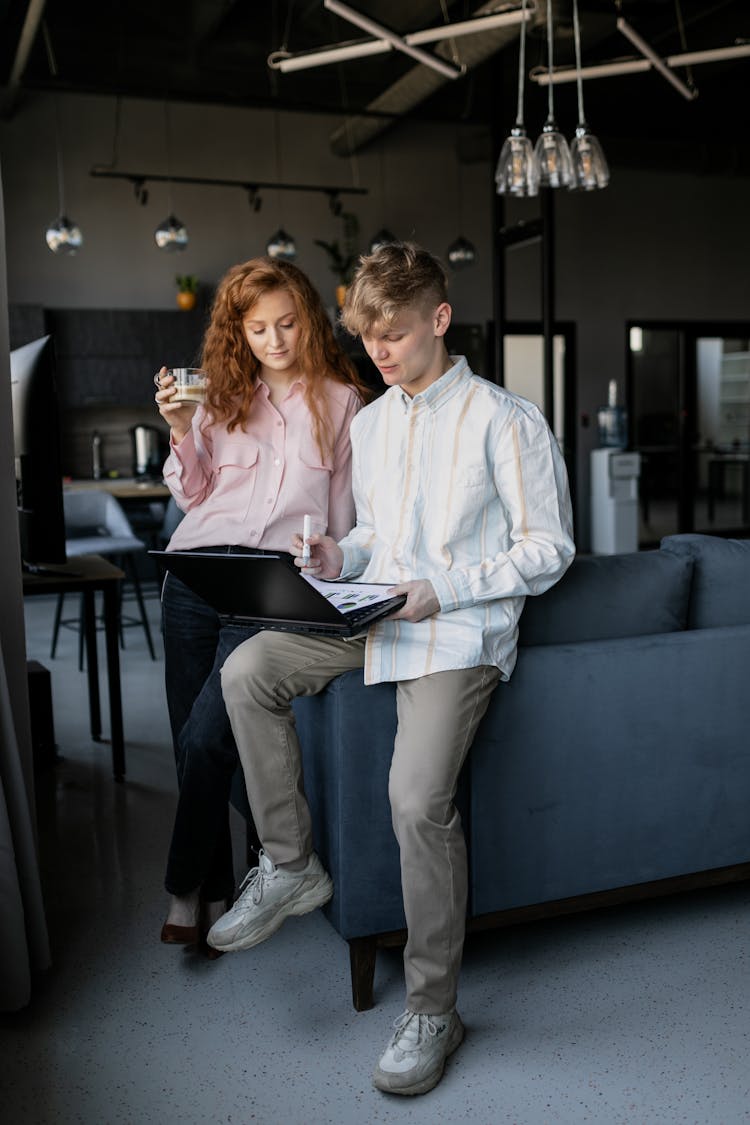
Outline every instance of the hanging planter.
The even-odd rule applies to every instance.
[[[178,307],[184,311],[188,311],[194,308],[197,302],[198,278],[194,275],[177,275],[175,279],[178,287],[178,292],[176,298]]]

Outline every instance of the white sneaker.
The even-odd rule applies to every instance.
[[[215,922],[208,932],[206,940],[211,947],[223,951],[233,951],[251,948],[272,935],[288,916],[305,914],[325,904],[333,895],[333,883],[314,852],[303,869],[297,872],[276,868],[264,851],[260,851],[258,866],[249,871],[241,887],[239,897],[230,910]]]
[[[382,1091],[404,1095],[417,1095],[431,1090],[442,1078],[447,1058],[460,1044],[464,1036],[464,1028],[456,1010],[440,1015],[417,1014],[406,1010],[394,1023],[395,1031],[373,1075],[373,1086]]]

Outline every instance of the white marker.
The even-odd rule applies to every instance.
[[[311,523],[311,519],[310,515],[305,515],[303,521],[303,534],[302,532],[303,541],[302,558],[304,563],[309,563],[311,558],[311,548],[307,540],[312,533]]]

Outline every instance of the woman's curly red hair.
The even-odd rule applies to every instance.
[[[333,438],[329,421],[324,412],[320,389],[324,377],[354,387],[365,402],[368,395],[358,376],[356,368],[335,339],[333,329],[319,294],[303,272],[291,262],[267,257],[258,257],[230,268],[218,284],[208,324],[203,340],[201,365],[208,375],[206,407],[210,416],[224,421],[230,431],[244,425],[250,413],[260,374],[260,364],[251,351],[244,332],[243,321],[249,311],[263,295],[276,290],[284,290],[293,298],[300,327],[298,362],[306,377],[305,397],[312,416],[314,437],[323,456],[331,452]]]

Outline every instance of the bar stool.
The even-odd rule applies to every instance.
[[[126,580],[131,580],[140,615],[138,620],[124,621],[120,613],[120,638],[123,645],[122,624],[140,624],[143,628],[151,658],[157,660],[146,612],[137,566],[138,556],[146,552],[146,544],[135,536],[124,510],[116,498],[104,490],[87,490],[79,492],[65,492],[63,497],[66,533],[66,552],[69,560],[78,556],[95,554],[109,558],[126,572]],[[65,594],[59,593],[53,626],[50,656],[55,656],[60,625],[69,623],[63,621],[62,616]],[[79,668],[83,667],[83,634],[82,623],[79,616]],[[83,613],[83,601],[81,601],[81,616]]]

